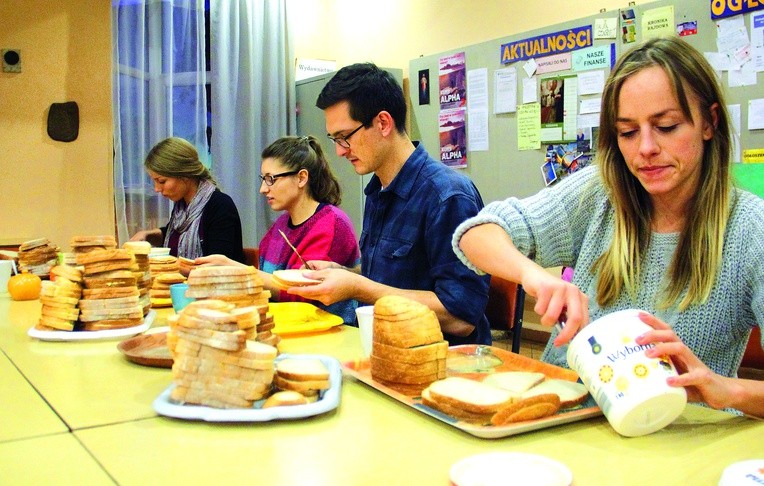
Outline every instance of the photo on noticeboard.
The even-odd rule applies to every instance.
[[[541,170],[544,181],[546,186],[549,186],[557,180],[557,164],[551,161],[547,161],[541,166]]]
[[[579,129],[576,142],[560,144],[547,145],[545,161],[541,168],[543,179],[546,187],[577,171],[589,165],[593,162],[594,153],[591,149],[593,128],[589,129]]]
[[[419,71],[418,76],[419,98],[419,105],[430,105],[430,88],[429,69],[424,69]]]

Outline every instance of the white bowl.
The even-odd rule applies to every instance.
[[[170,248],[164,247],[152,247],[149,254],[149,257],[162,256],[166,256],[170,254]]]

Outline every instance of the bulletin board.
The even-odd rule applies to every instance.
[[[411,60],[409,65],[412,139],[421,141],[429,153],[437,160],[440,150],[441,106],[438,89],[438,77],[442,59],[464,54],[467,79],[467,105],[466,126],[468,134],[471,126],[470,105],[470,74],[482,68],[487,69],[487,138],[488,150],[475,151],[470,149],[469,136],[466,154],[466,167],[454,169],[463,172],[475,182],[486,203],[511,196],[524,197],[534,194],[547,185],[542,167],[548,157],[546,143],[542,142],[539,149],[518,150],[518,112],[495,114],[495,71],[510,67],[516,68],[517,84],[517,109],[522,110],[522,79],[528,77],[523,67],[525,60],[502,64],[502,46],[533,38],[547,36],[551,33],[580,33],[582,27],[600,25],[604,22],[596,19],[613,19],[617,26],[615,38],[591,38],[591,49],[605,51],[610,45],[616,58],[643,39],[643,25],[658,8],[673,7],[674,28],[680,24],[692,34],[682,38],[702,52],[718,52],[716,23],[711,18],[710,0],[676,1],[663,1],[625,6],[620,10],[614,10],[449,51]],[[729,72],[722,71],[721,78],[728,105],[740,105],[740,152],[750,149],[764,149],[764,129],[748,130],[749,101],[764,98],[764,86],[759,84],[735,87],[729,87]],[[577,76],[584,72],[572,69],[535,75],[538,79],[537,94],[544,79],[554,77]],[[734,170],[737,177],[764,176],[764,164],[750,164],[758,166],[752,170]],[[420,92],[419,74],[423,72],[429,74],[429,84],[434,88],[425,93]],[[764,9],[740,15],[750,35],[751,27],[750,16],[764,14]],[[580,96],[578,100],[597,99],[600,95]],[[754,73],[758,81],[762,80],[761,73]],[[632,13],[634,19],[623,19]],[[608,69],[601,69],[607,78]],[[624,38],[635,42],[625,44]],[[453,34],[458,35],[457,25]],[[697,33],[691,33],[694,26]]]

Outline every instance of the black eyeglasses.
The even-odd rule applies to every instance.
[[[264,175],[266,176],[259,175],[260,179],[268,186],[273,186],[277,179],[283,177],[294,175],[299,173],[301,169],[299,170],[285,172],[273,175]]]
[[[328,134],[327,135],[328,138],[341,147],[346,148],[350,148],[349,138],[357,132],[362,128],[364,128],[364,123],[345,136],[334,137]]]

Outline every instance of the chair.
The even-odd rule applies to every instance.
[[[525,293],[521,285],[492,275],[490,282],[488,301],[485,312],[492,329],[510,332],[512,341],[512,352],[519,353],[524,309]]]
[[[259,248],[254,248],[250,247],[250,248],[245,247],[244,250],[245,264],[247,265],[254,266],[256,269],[259,268]]]
[[[752,330],[741,364],[742,367],[764,370],[764,350],[762,350],[760,329],[757,327]]]

